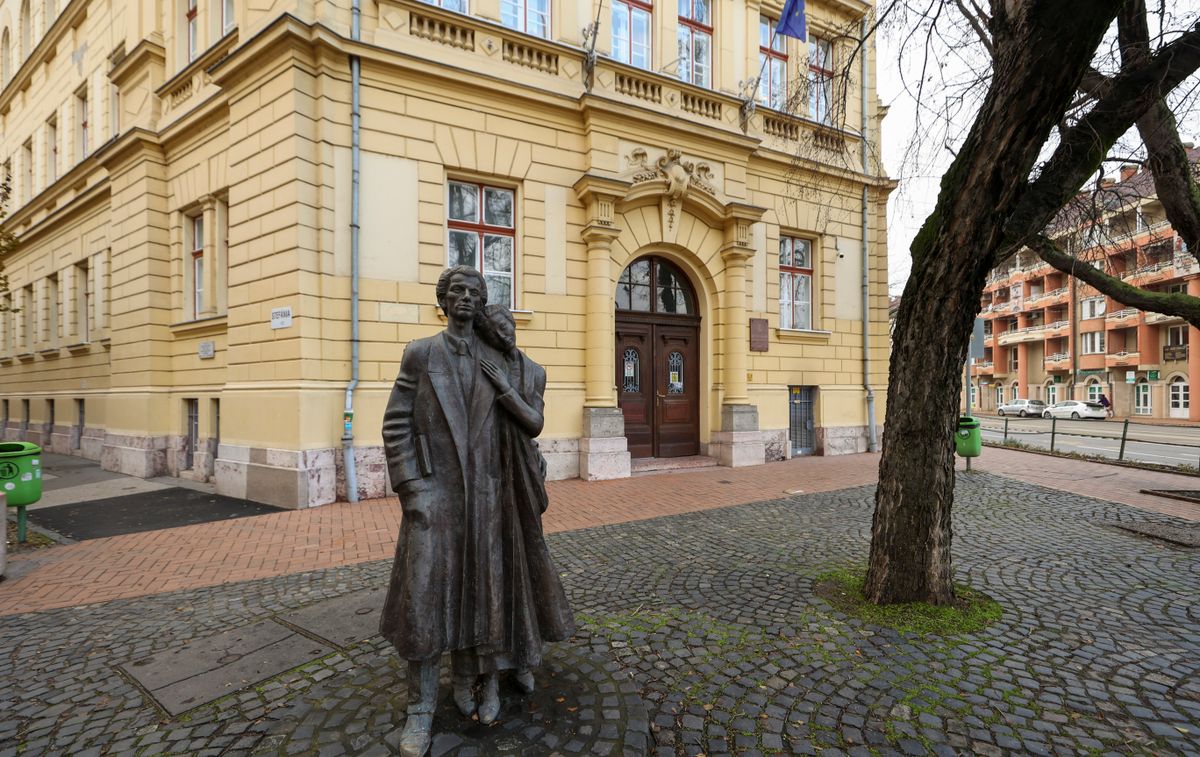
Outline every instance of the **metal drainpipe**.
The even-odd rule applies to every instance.
[[[870,277],[870,267],[868,233],[869,213],[868,187],[865,178],[862,191],[862,316],[863,382],[866,398],[868,422],[868,452],[878,451],[874,392],[870,382],[870,301],[869,297]],[[868,175],[868,117],[867,113],[869,68],[866,45],[868,29],[867,21],[865,17],[861,23],[862,54],[861,111],[861,157],[863,173]]]
[[[351,218],[350,222],[351,242],[351,378],[345,390],[345,406],[343,418],[344,431],[341,439],[343,446],[343,461],[348,502],[358,502],[358,489],[353,437],[354,392],[359,380],[359,255],[360,233],[359,221],[360,209],[360,137],[361,117],[360,108],[361,62],[357,55],[351,55],[349,59],[352,83],[352,111],[351,115],[352,149]],[[353,0],[351,38],[355,43],[361,39],[361,15],[360,0]]]

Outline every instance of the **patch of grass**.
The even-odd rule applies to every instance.
[[[867,601],[864,594],[865,568],[839,568],[822,573],[816,577],[814,585],[816,593],[840,611],[874,625],[892,628],[900,632],[924,636],[945,636],[976,633],[1002,617],[1001,605],[987,595],[963,585],[956,585],[956,602],[947,606],[936,606],[923,603],[910,603],[879,606]]]
[[[17,538],[18,525],[15,518],[6,521],[7,548],[10,555],[57,546],[58,542],[32,528],[26,528],[26,543],[18,543]]]

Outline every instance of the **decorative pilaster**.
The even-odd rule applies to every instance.
[[[753,223],[761,218],[763,209],[731,203],[725,226],[725,243],[721,252],[725,265],[724,290],[722,294],[722,380],[724,393],[721,417],[721,430],[713,432],[710,445],[710,455],[717,458],[722,465],[733,467],[762,464],[765,459],[765,441],[759,429],[757,407],[750,404],[747,383],[747,357],[749,349],[749,325],[746,310],[746,263],[755,253],[752,231]]]
[[[585,372],[585,397],[580,444],[580,477],[589,480],[624,478],[630,476],[630,457],[624,432],[624,416],[618,406],[615,383],[614,282],[612,278],[611,244],[623,231],[615,224],[615,205],[629,188],[628,182],[585,174],[574,186],[577,194],[586,207],[588,221],[581,235],[588,246],[587,268],[588,278],[586,311]]]

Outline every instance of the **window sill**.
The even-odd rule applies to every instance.
[[[219,315],[206,317],[194,320],[176,323],[169,326],[173,336],[178,337],[184,337],[201,336],[226,333],[227,327],[227,315]]]
[[[828,343],[832,335],[832,331],[804,329],[795,329],[779,327],[775,329],[777,338],[783,342],[789,342],[823,344]]]
[[[38,350],[38,354],[45,358],[59,357],[60,349],[57,345],[52,347],[45,347]]]
[[[89,342],[79,342],[70,344],[65,347],[69,352],[76,353],[81,353],[86,352],[90,349],[91,343]]]
[[[34,360],[35,356],[33,352],[26,352],[24,353],[20,353],[15,356],[18,361],[22,361],[26,362]]]
[[[532,321],[535,311],[529,310],[522,310],[514,309],[510,311],[514,319],[515,323],[526,325]],[[442,323],[447,323],[448,319],[444,312],[440,306],[435,306],[435,310],[438,320]]]

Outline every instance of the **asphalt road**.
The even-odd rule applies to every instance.
[[[1200,467],[1200,427],[1180,426],[1158,426],[1129,422],[1123,459],[1164,465]],[[1053,423],[1053,450],[1119,458],[1124,421],[1108,420],[1059,420]],[[1051,449],[1052,421],[1045,419],[1025,419],[1010,417],[1008,421],[1008,438],[1030,446]],[[984,441],[1001,442],[1005,439],[1005,418],[980,417]]]

